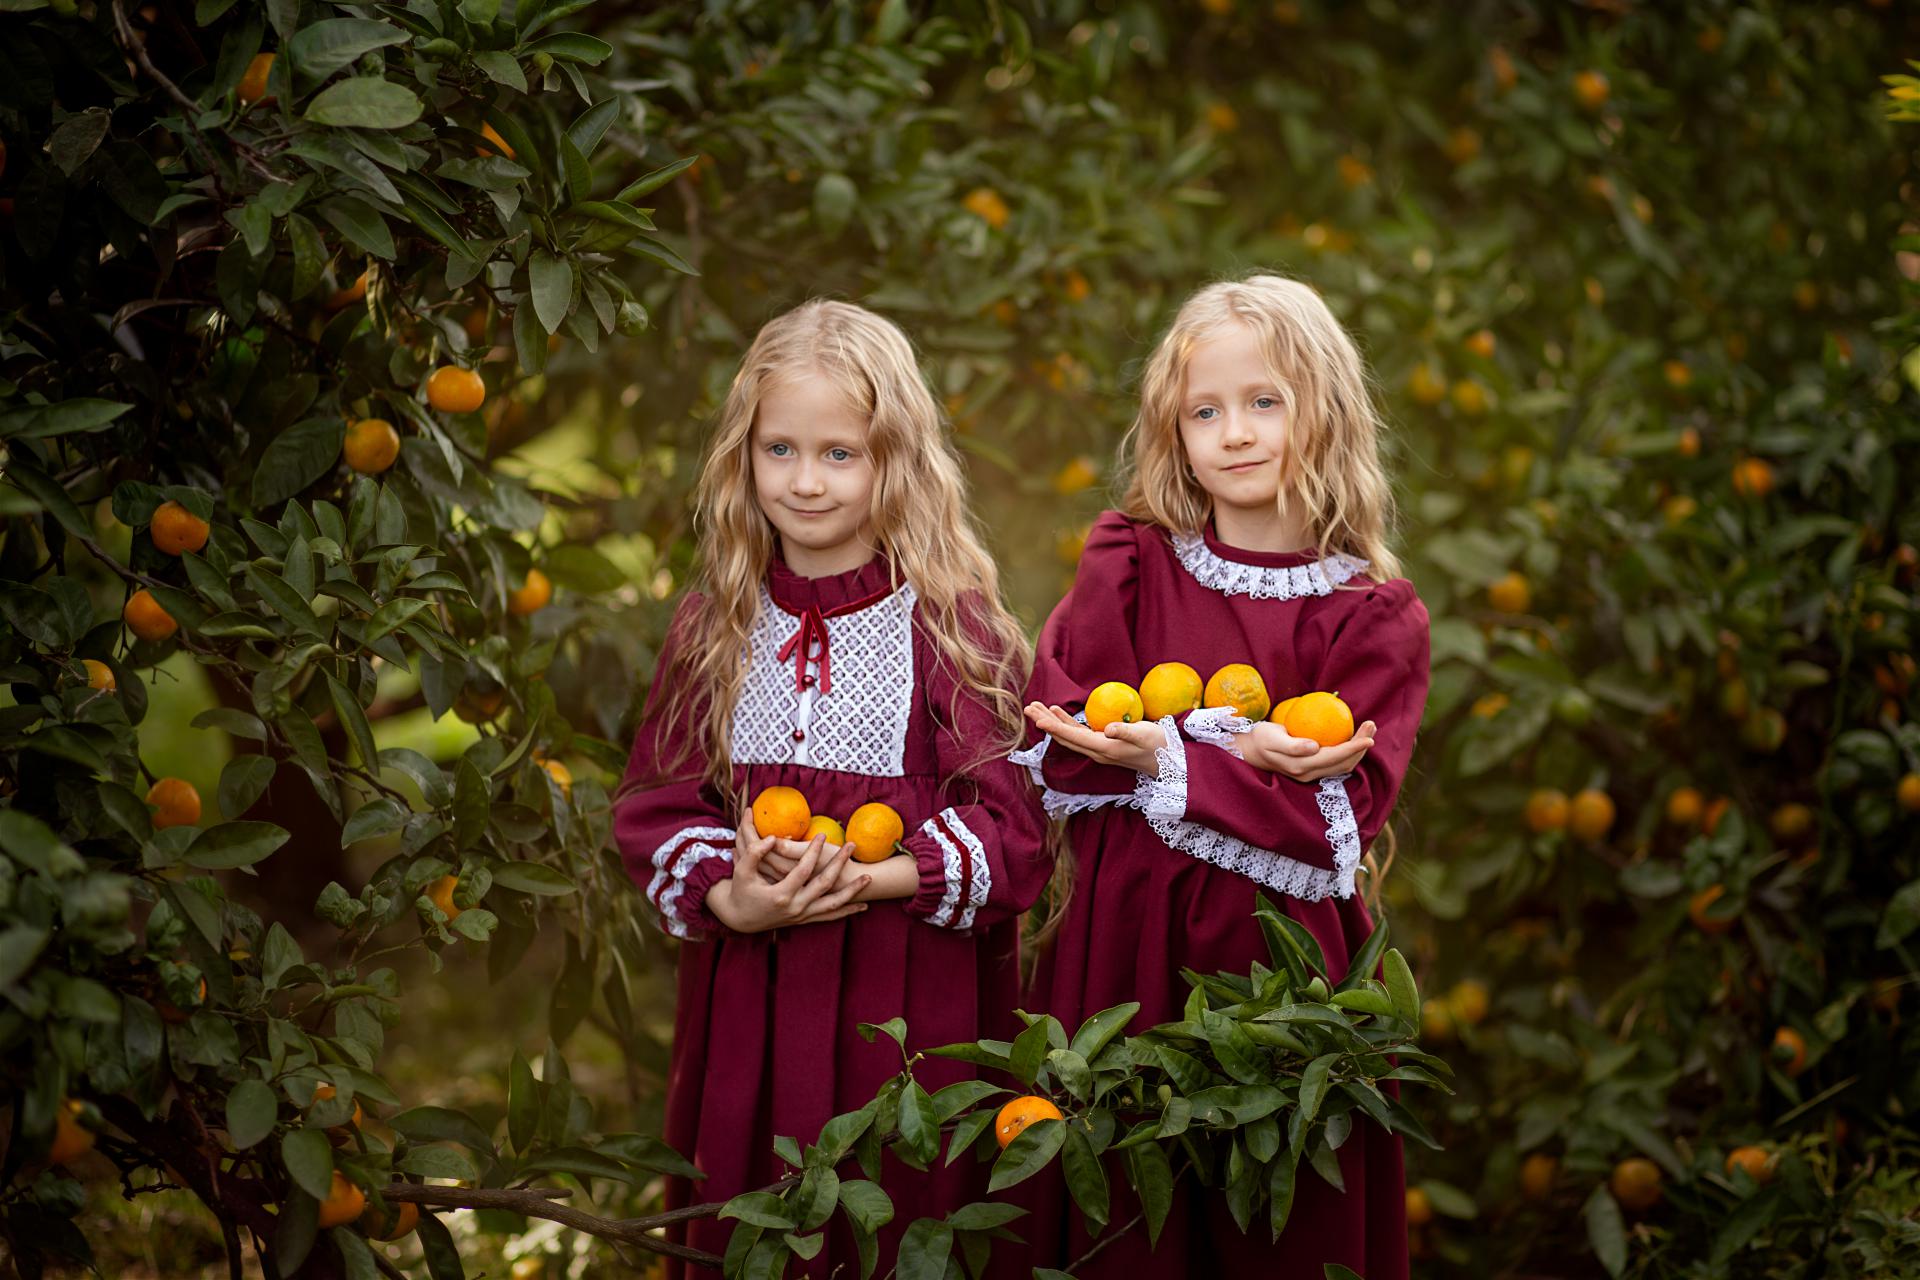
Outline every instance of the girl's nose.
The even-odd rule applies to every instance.
[[[1225,417],[1225,422],[1221,437],[1223,445],[1235,447],[1250,443],[1254,437],[1244,416],[1236,412],[1228,412]]]

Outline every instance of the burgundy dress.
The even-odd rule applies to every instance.
[[[866,1043],[855,1024],[906,1017],[911,1049],[1010,1033],[1018,991],[1018,921],[1042,892],[1051,872],[1039,803],[1025,772],[1003,758],[977,759],[996,731],[991,712],[938,657],[912,586],[892,581],[884,556],[848,573],[813,579],[799,577],[776,558],[766,580],[731,737],[733,778],[744,804],[768,785],[796,786],[813,809],[843,822],[863,802],[886,802],[902,815],[920,876],[919,893],[839,920],[755,934],[731,933],[705,907],[706,894],[731,868],[738,819],[700,779],[706,763],[697,746],[671,782],[627,795],[616,808],[615,833],[626,867],[680,945],[677,1011],[664,1137],[708,1176],[697,1184],[669,1182],[668,1207],[720,1200],[766,1185],[786,1172],[771,1150],[777,1134],[812,1143],[828,1118],[861,1107],[901,1066],[900,1052],[886,1035]],[[939,1216],[984,1193],[984,1173],[968,1159],[920,1175],[887,1156],[886,1186],[896,1215],[881,1235],[881,1257],[892,1257],[901,1231],[917,1216]],[[627,778],[657,779],[656,763],[688,737],[688,725],[660,723],[657,684],[633,746]],[[836,1214],[825,1249],[809,1263],[793,1262],[790,1275],[858,1274],[857,1255]],[[735,1223],[709,1219],[692,1222],[683,1241],[719,1255]],[[929,1091],[975,1074],[966,1064],[927,1058],[915,1076]],[[691,597],[677,615],[660,662],[663,671],[693,602]],[[670,1264],[669,1275],[719,1276],[719,1272]]]
[[[1064,925],[1039,962],[1029,1007],[1061,1018],[1069,1035],[1088,1014],[1135,999],[1143,1005],[1129,1031],[1180,1018],[1189,989],[1179,970],[1244,972],[1270,958],[1253,912],[1258,891],[1312,931],[1336,980],[1373,927],[1354,880],[1363,851],[1385,823],[1409,761],[1429,688],[1428,613],[1406,579],[1374,583],[1354,557],[1244,551],[1222,544],[1211,532],[1182,536],[1108,511],[1092,527],[1073,587],[1042,630],[1029,698],[1079,712],[1089,691],[1107,679],[1136,683],[1153,665],[1180,660],[1206,677],[1227,663],[1248,662],[1260,670],[1274,702],[1313,690],[1337,691],[1359,721],[1376,721],[1376,742],[1354,772],[1309,785],[1251,766],[1231,751],[1226,712],[1194,712],[1160,722],[1170,733],[1157,778],[1089,760],[1040,736],[1014,759],[1030,767],[1050,813],[1064,815],[1078,873]],[[1322,1279],[1325,1262],[1342,1263],[1369,1280],[1400,1280],[1408,1271],[1401,1141],[1362,1116],[1338,1154],[1347,1191],[1338,1192],[1302,1162],[1290,1221],[1276,1245],[1261,1219],[1242,1235],[1217,1191],[1198,1190],[1175,1203],[1155,1250],[1138,1227],[1073,1272],[1079,1279],[1205,1276]],[[1091,1246],[1084,1222],[1054,1181],[1031,1193],[1036,1265],[1066,1267]],[[1112,1223],[1129,1222],[1137,1210],[1117,1178]]]

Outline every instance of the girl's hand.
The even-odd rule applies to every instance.
[[[1157,723],[1143,721],[1132,723],[1111,723],[1101,732],[1078,721],[1061,707],[1034,702],[1026,705],[1025,712],[1029,720],[1066,748],[1101,763],[1119,765],[1156,778],[1159,770],[1156,752],[1166,746],[1166,736]]]
[[[717,881],[707,894],[707,908],[727,927],[737,933],[755,933],[793,925],[817,923],[866,911],[866,906],[853,897],[871,878],[856,874],[839,883],[852,846],[842,846],[833,854],[825,854],[823,837],[816,837],[791,873],[770,883],[760,875],[762,863],[773,846],[774,838],[758,836],[748,815],[738,832],[734,876]]]
[[[1243,758],[1254,766],[1303,782],[1315,782],[1324,778],[1351,772],[1374,744],[1375,722],[1369,720],[1362,724],[1348,742],[1332,747],[1322,747],[1312,739],[1291,736],[1278,724],[1262,720],[1249,730],[1233,736]]]
[[[760,876],[770,883],[783,879],[797,868],[809,849],[817,842],[823,845],[822,852],[817,856],[822,860],[841,849],[852,846],[824,846],[824,834],[809,840],[794,840],[783,838],[773,838],[760,866]]]

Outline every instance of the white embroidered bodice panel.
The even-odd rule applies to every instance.
[[[1331,594],[1336,588],[1367,569],[1369,561],[1339,553],[1311,563],[1286,567],[1267,567],[1244,564],[1224,558],[1210,548],[1201,535],[1188,533],[1170,534],[1177,559],[1198,583],[1224,595],[1245,595],[1253,599],[1290,599]]]
[[[878,777],[904,775],[905,747],[915,692],[912,621],[917,596],[906,584],[868,608],[824,619],[828,633],[830,693],[820,694],[817,644],[807,663],[808,687],[796,690],[796,661],[778,657],[779,650],[800,627],[800,618],[781,609],[762,586],[759,615],[750,638],[750,665],[732,720],[732,760],[738,764],[791,764]]]

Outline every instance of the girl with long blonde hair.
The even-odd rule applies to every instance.
[[[1050,814],[1065,820],[1073,883],[1037,964],[1028,1005],[1073,1025],[1098,1010],[1138,999],[1134,1030],[1181,1018],[1188,989],[1181,970],[1246,972],[1269,956],[1254,910],[1258,891],[1314,934],[1336,979],[1374,928],[1357,886],[1364,851],[1383,828],[1410,761],[1430,679],[1428,614],[1389,547],[1393,505],[1361,354],[1317,293],[1305,284],[1263,273],[1202,288],[1182,306],[1147,364],[1127,449],[1131,465],[1122,505],[1094,523],[1071,590],[1042,629],[1027,708],[1033,743],[1014,759],[1028,767]],[[1154,1249],[1138,1229],[1110,1243],[1073,1274],[1080,1277],[1249,1276],[1319,1278],[1331,1262],[1374,1280],[1408,1273],[1400,1139],[1363,1120],[1337,1153],[1343,1191],[1302,1163],[1290,1220],[1277,1245],[1237,1229],[1215,1189],[1178,1198]],[[1336,693],[1358,722],[1350,738],[1294,736],[1269,716],[1270,707],[1311,692]],[[1078,1218],[1049,1203],[1033,1219],[1038,1265],[1062,1266],[1093,1248]],[[1097,687],[1112,680],[1140,688],[1145,717],[1110,723]]]
[[[615,805],[615,834],[626,865],[666,931],[679,939],[678,1002],[664,1136],[707,1175],[696,1187],[674,1179],[668,1201],[723,1200],[787,1173],[772,1151],[776,1134],[809,1142],[831,1116],[863,1106],[901,1066],[889,1038],[865,1039],[856,1026],[904,1016],[915,1045],[934,1045],[1006,1033],[1018,995],[1018,918],[1042,893],[1051,871],[1040,809],[1023,773],[1006,759],[1023,732],[1020,692],[1031,661],[1024,633],[1001,602],[998,575],[973,521],[962,470],[906,336],[891,322],[854,304],[811,301],[767,323],[744,356],[707,450],[698,487],[699,575],[674,615]],[[888,1254],[914,1217],[942,1215],[977,1192],[970,1163],[911,1173],[887,1155],[884,1184],[896,1207],[880,1242]],[[852,1238],[833,1232],[805,1274],[858,1267]],[[971,1067],[935,1059],[915,1069],[929,1090],[968,1077]],[[732,1223],[695,1221],[685,1242],[720,1254]]]

